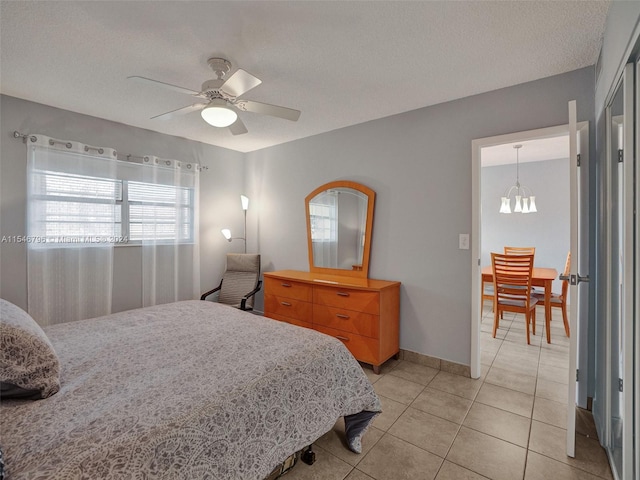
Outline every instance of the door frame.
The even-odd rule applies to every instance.
[[[515,143],[523,141],[548,138],[569,134],[569,124],[555,126],[476,139],[472,140],[472,215],[471,248],[472,293],[471,298],[472,303],[471,314],[471,359],[470,364],[471,378],[480,378],[481,372],[480,326],[481,320],[481,314],[480,301],[482,292],[481,269],[481,148],[508,143]],[[586,346],[580,341],[578,354],[580,362],[578,368],[584,372],[588,372],[588,361],[586,353]],[[588,316],[585,312],[580,320],[580,331],[585,331],[588,326]],[[586,405],[587,388],[581,388],[578,393],[585,398],[579,398],[578,404]],[[577,123],[578,131],[582,131],[586,128],[588,133],[589,122],[585,121]],[[588,201],[583,197],[582,212],[588,211]],[[582,237],[589,230],[581,228],[578,234]],[[586,378],[581,375],[582,379],[586,383]],[[587,136],[587,146],[590,140]],[[588,148],[584,154],[589,154]],[[588,272],[579,272],[584,275]]]

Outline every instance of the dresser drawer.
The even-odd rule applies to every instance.
[[[363,362],[378,365],[381,363],[379,359],[379,344],[378,340],[326,327],[317,325],[314,325],[314,329],[320,332],[334,337],[342,341],[355,358]]]
[[[266,294],[264,298],[264,307],[266,316],[273,314],[299,320],[304,322],[311,323],[312,319],[312,305],[311,303],[291,298],[283,297],[275,295]]]
[[[283,280],[267,277],[265,275],[264,282],[265,294],[269,294],[284,297],[301,300],[307,302],[311,302],[313,297],[312,292],[312,287],[305,283],[287,280]]]
[[[315,304],[335,307],[377,315],[379,314],[379,293],[377,292],[336,287],[335,287],[313,286],[313,303]]]
[[[267,316],[272,319],[280,321],[294,325],[311,329],[313,328],[311,323],[300,320],[295,318],[287,317],[280,315],[269,313]]]
[[[368,337],[375,338],[379,338],[379,317],[375,315],[344,309],[316,304],[313,307],[313,323],[347,332],[354,333]]]

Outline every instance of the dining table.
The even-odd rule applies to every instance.
[[[558,276],[558,272],[555,268],[539,267],[534,267],[532,273],[532,286],[542,287],[544,290],[544,301],[546,333],[546,337],[547,343],[551,343],[550,329],[551,313],[551,299],[552,283]],[[493,283],[493,273],[491,265],[482,267],[481,271],[482,279],[482,284],[486,283]]]

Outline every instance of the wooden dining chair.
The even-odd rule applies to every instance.
[[[504,255],[535,255],[535,247],[520,247],[504,246]],[[484,300],[493,300],[494,296],[494,292],[492,290],[492,285],[488,282],[483,282],[482,288],[481,311],[481,315],[482,315],[484,303]]]
[[[567,301],[569,282],[567,279],[562,281],[561,293],[551,293],[550,301],[551,307],[561,308],[565,332],[567,337],[570,337],[570,330],[567,312]],[[566,260],[563,274],[566,278],[570,273],[571,259],[571,252],[568,252]],[[544,301],[544,292],[540,293],[534,291],[533,296],[539,300]]]
[[[508,255],[496,253],[491,253],[494,290],[494,320],[493,335],[495,339],[501,315],[505,311],[525,314],[527,344],[530,344],[529,326],[533,322],[533,332],[535,336],[535,307],[538,300],[531,296],[531,288],[534,254],[527,254]]]
[[[504,254],[507,255],[535,255],[535,247],[519,247],[505,246],[504,249]]]

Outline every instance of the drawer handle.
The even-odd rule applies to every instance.
[[[349,315],[341,314],[336,314],[337,317],[343,319],[348,319],[350,318]]]
[[[282,283],[281,286],[284,287],[291,287],[291,284],[286,283]]]
[[[342,336],[337,335],[334,337],[342,341],[349,341],[349,338]]]
[[[346,292],[337,292],[337,294],[338,296],[349,297],[350,294]]]
[[[281,305],[286,306],[292,306],[292,304],[287,302],[283,302],[285,301],[281,302]]]

